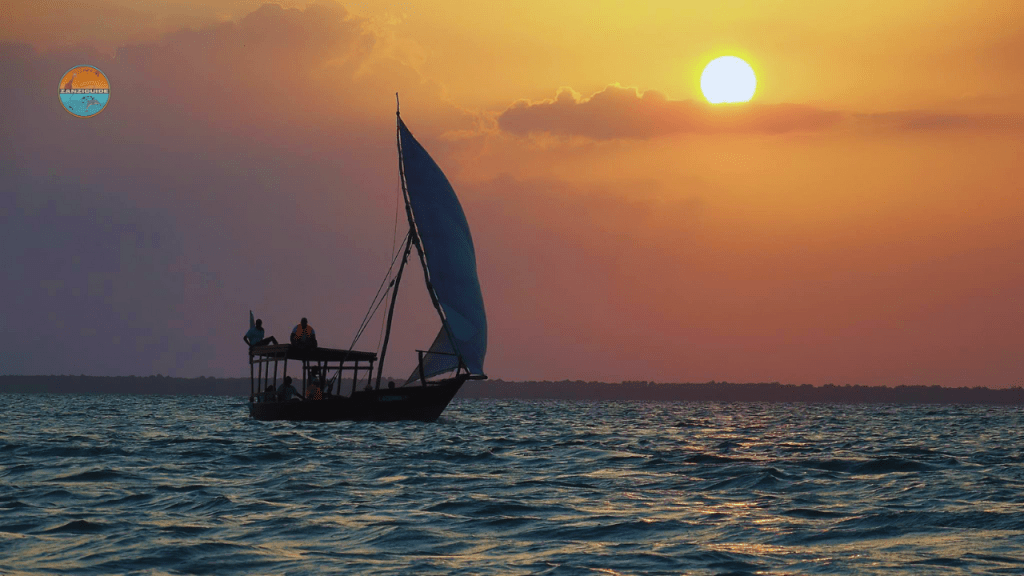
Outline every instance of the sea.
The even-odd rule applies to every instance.
[[[1024,410],[1019,406],[518,401],[455,400],[436,423],[305,423],[253,421],[243,398],[193,396],[0,394],[0,574],[475,574],[600,575],[655,574],[734,575],[773,574],[1024,574]]]

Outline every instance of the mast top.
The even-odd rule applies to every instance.
[[[398,92],[396,92],[396,116],[400,116],[400,105]]]

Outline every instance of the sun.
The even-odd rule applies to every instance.
[[[757,80],[753,70],[747,62],[735,56],[723,56],[713,60],[706,65],[701,76],[701,89],[706,99],[712,104],[727,103],[737,103],[749,101],[755,93]]]

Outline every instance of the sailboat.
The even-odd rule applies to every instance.
[[[487,346],[487,322],[476,266],[476,257],[469,226],[460,203],[445,174],[403,122],[400,110],[396,111],[399,176],[409,228],[400,253],[401,261],[396,275],[383,294],[390,292],[390,304],[380,354],[349,349],[305,348],[285,343],[250,348],[250,416],[259,420],[326,421],[356,420],[387,421],[407,420],[436,421],[466,380],[487,378],[482,369]],[[382,371],[390,337],[398,288],[414,248],[421,264],[427,292],[440,320],[440,329],[428,350],[418,350],[417,364],[408,379],[399,386],[390,381],[382,387]],[[292,398],[284,399],[279,389],[288,375],[289,361],[298,366]],[[371,306],[369,317],[384,297]]]

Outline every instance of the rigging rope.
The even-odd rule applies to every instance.
[[[399,208],[400,183],[396,183],[396,192],[395,213],[392,238],[393,242],[392,247],[393,258],[388,270],[378,289],[362,322],[352,342],[348,351],[351,352],[375,313],[380,306],[386,299],[394,282],[392,281],[382,295],[381,291],[391,276],[398,254],[395,250],[397,242],[397,227]],[[380,348],[380,341],[383,337],[384,321],[383,316],[381,330],[377,347]]]
[[[384,291],[383,296],[381,292],[391,275],[394,265],[398,258],[398,253],[396,253],[392,260],[391,264],[371,304],[349,349],[351,351],[360,337],[375,312],[387,295],[389,291]],[[388,285],[389,289],[393,285],[393,281]]]
[[[401,194],[401,184],[400,180],[401,176],[399,174],[399,179],[396,183],[395,204],[395,211],[393,227],[393,242],[392,251],[394,252],[396,246],[397,232],[397,227]],[[378,340],[377,349],[380,349],[384,334],[386,321],[386,317],[382,316]]]

